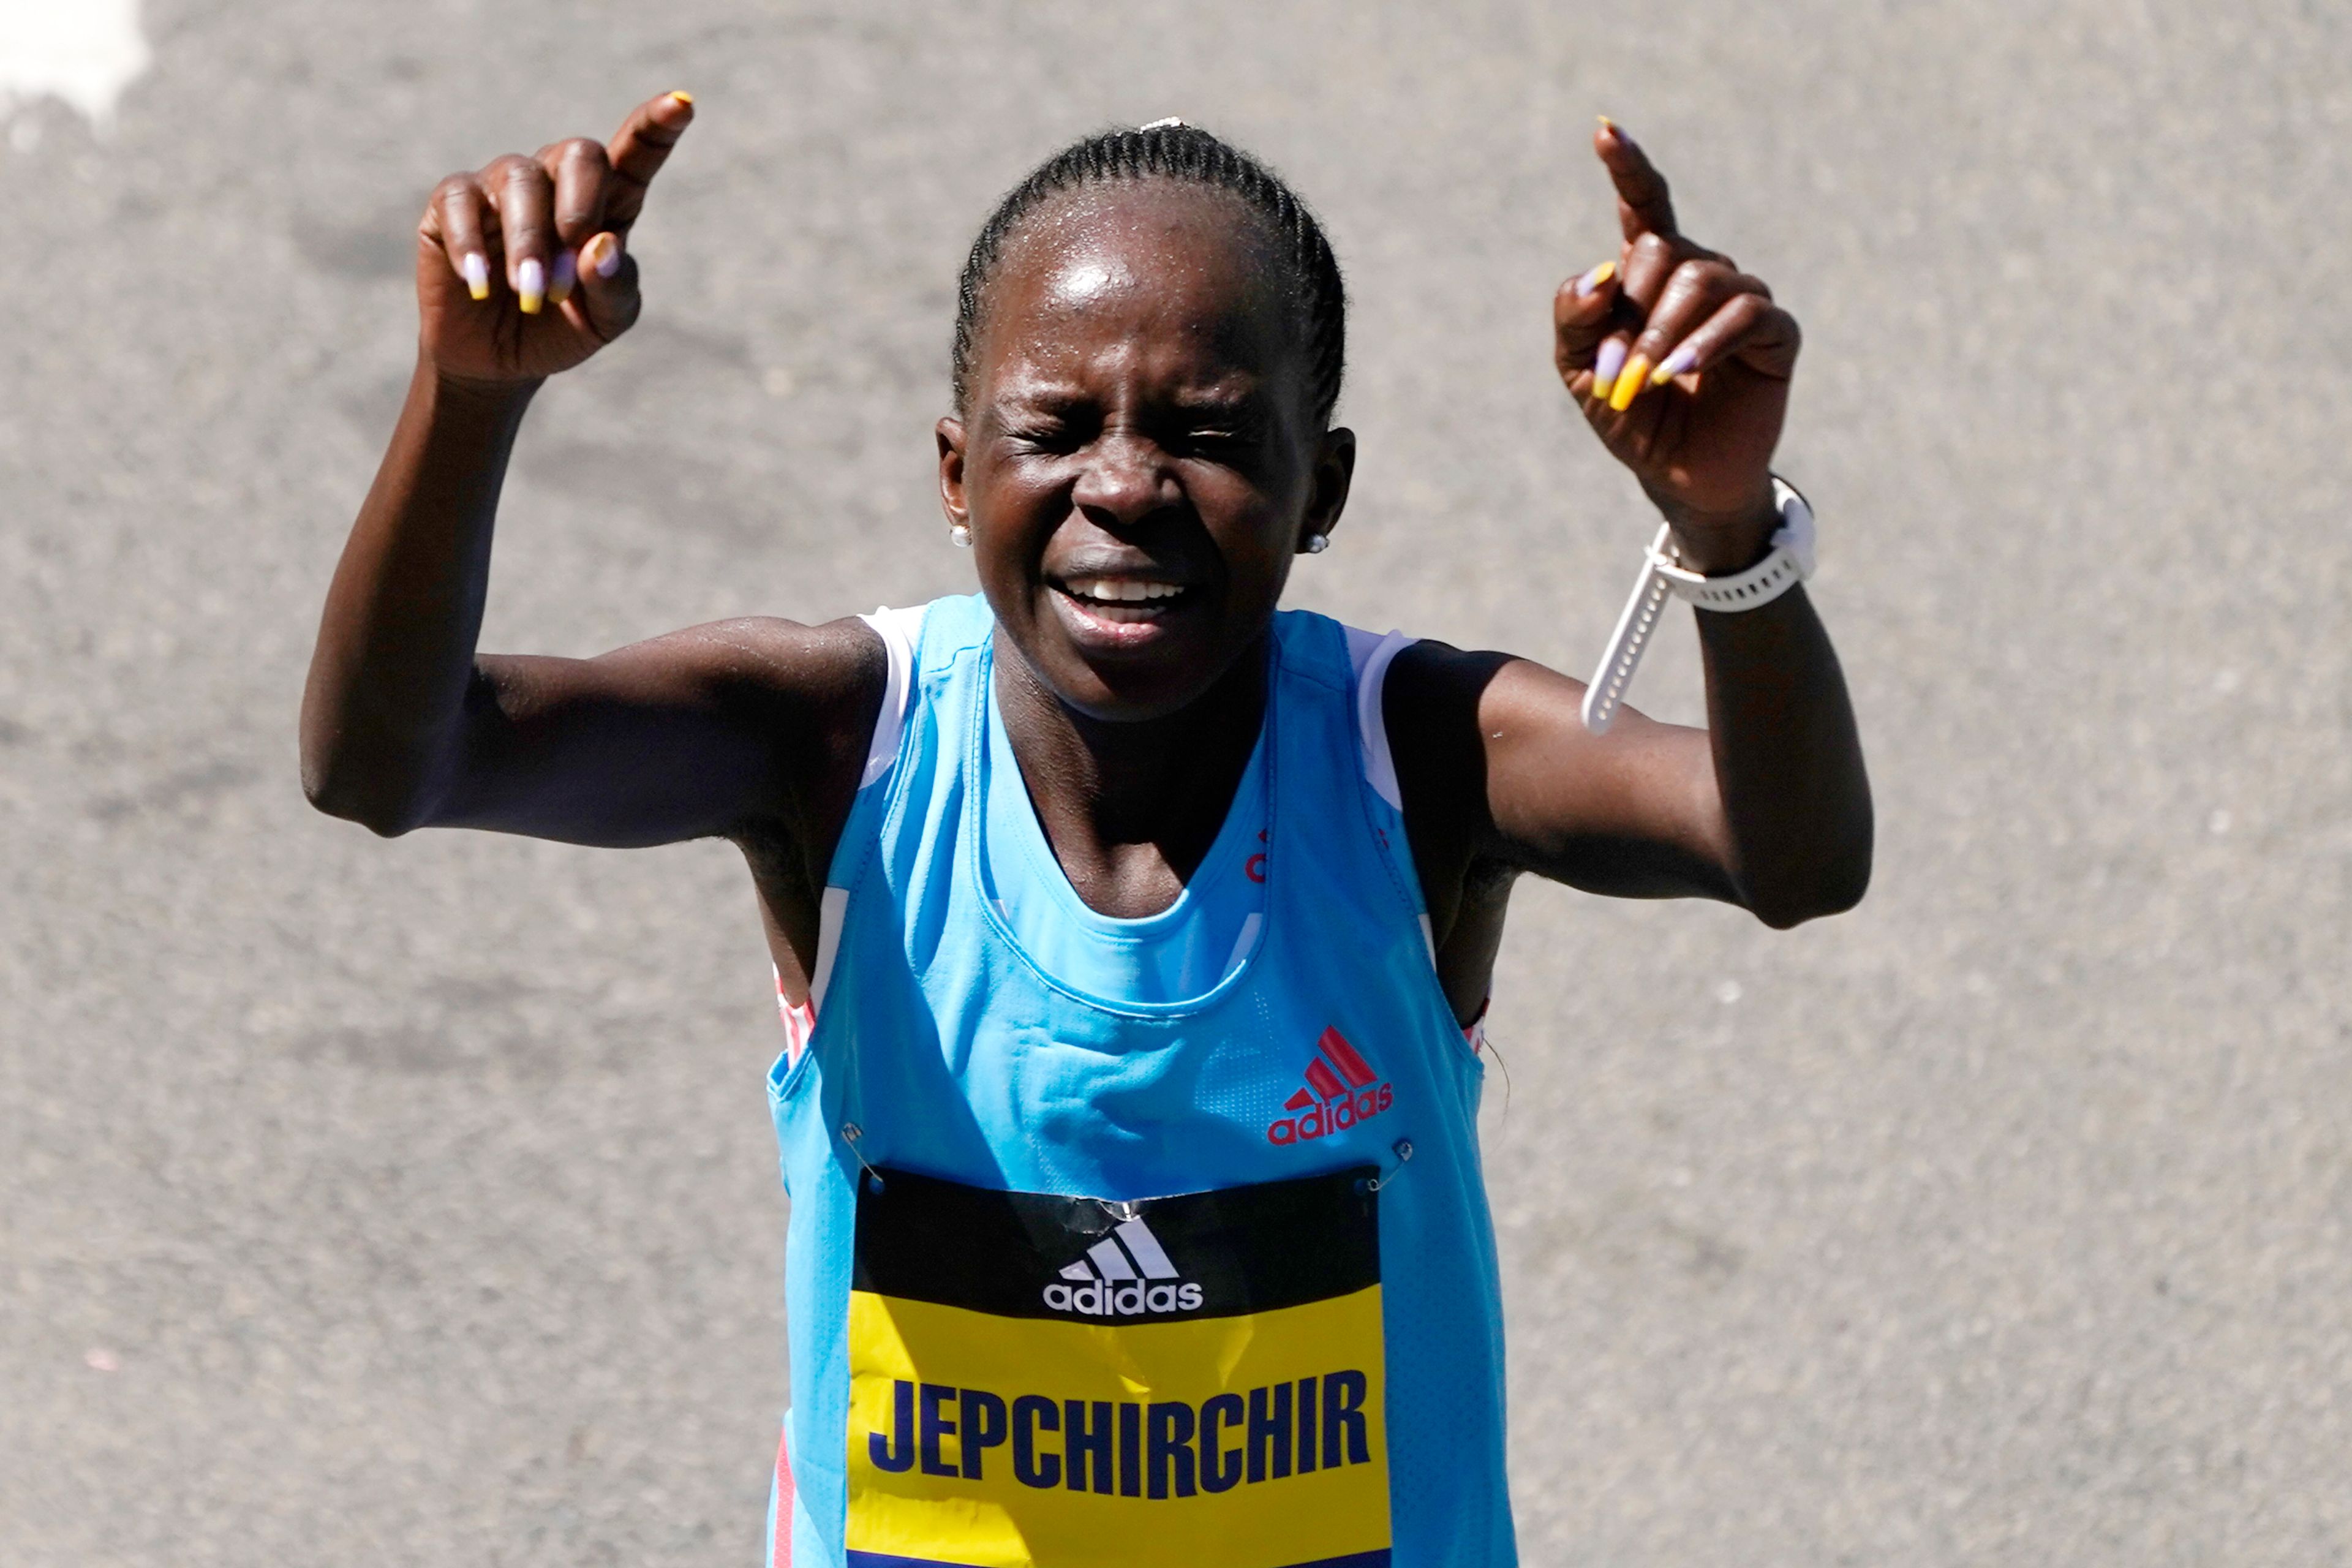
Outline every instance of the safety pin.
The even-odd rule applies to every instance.
[[[1359,1182],[1360,1190],[1369,1194],[1375,1194],[1392,1183],[1413,1156],[1414,1149],[1410,1140],[1401,1138],[1391,1147],[1398,1162],[1395,1167]]]
[[[844,1121],[839,1133],[871,1181],[872,1190],[879,1194],[886,1189],[886,1183],[879,1171],[867,1161],[859,1147],[863,1135],[862,1129],[855,1121]]]

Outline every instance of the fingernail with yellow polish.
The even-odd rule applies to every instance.
[[[1579,279],[1575,289],[1576,296],[1580,299],[1589,298],[1615,276],[1617,265],[1613,259],[1598,265]]]
[[[560,305],[570,296],[578,277],[576,254],[569,249],[560,252],[556,259],[549,289],[549,298],[551,302]]]
[[[691,106],[695,100],[693,95],[688,91],[682,89],[676,89],[669,92],[668,97],[682,104]]]
[[[489,293],[487,257],[478,252],[466,255],[461,260],[461,274],[467,286],[470,296],[476,301],[488,300]]]
[[[545,274],[542,263],[534,258],[522,260],[518,266],[516,284],[521,312],[529,314],[538,314],[543,307],[545,291]]]
[[[621,256],[619,245],[613,234],[606,232],[594,236],[580,255],[582,263],[594,271],[598,277],[609,279],[617,271]]]
[[[1650,385],[1654,387],[1663,386],[1676,377],[1690,372],[1696,363],[1697,356],[1696,350],[1686,344],[1678,347],[1651,374]]]
[[[1610,397],[1612,388],[1625,361],[1626,344],[1612,337],[1601,345],[1596,356],[1591,395],[1597,399],[1605,401]]]
[[[1646,355],[1636,353],[1628,361],[1621,376],[1616,379],[1610,400],[1611,409],[1621,412],[1627,408],[1644,388],[1651,366]]]

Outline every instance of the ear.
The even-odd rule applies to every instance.
[[[1297,550],[1301,553],[1311,552],[1307,541],[1318,535],[1328,536],[1337,525],[1349,494],[1358,446],[1352,429],[1334,426],[1319,437],[1307,503],[1303,512]]]
[[[965,430],[961,421],[952,416],[940,418],[935,428],[939,455],[939,477],[941,503],[950,525],[969,527],[970,520],[965,484]]]

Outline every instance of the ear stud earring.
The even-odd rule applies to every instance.
[[[1309,535],[1305,542],[1304,548],[1307,553],[1320,553],[1328,548],[1329,542],[1328,534],[1319,532]]]
[[[951,543],[960,548],[971,548],[971,537],[970,527],[962,523],[954,523],[950,526],[949,534]]]

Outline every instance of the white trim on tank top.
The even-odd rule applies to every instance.
[[[884,777],[898,758],[916,652],[927,605],[907,608],[878,607],[875,612],[859,616],[884,643],[887,663],[886,689],[876,720],[858,787],[862,790]],[[839,937],[848,900],[848,889],[827,884],[821,895],[817,954],[811,973],[807,1000],[797,1008],[781,999],[788,1037],[788,1054],[796,1060],[824,999],[838,953]]]
[[[858,616],[875,631],[886,647],[888,671],[885,695],[877,713],[859,786],[861,790],[881,779],[895,761],[900,745],[911,673],[927,605],[900,609],[880,606],[873,613]]]
[[[1391,807],[1401,812],[1403,806],[1385,724],[1383,700],[1386,675],[1395,657],[1418,639],[1394,629],[1382,636],[1349,626],[1344,628],[1355,679],[1360,757],[1366,780]]]

